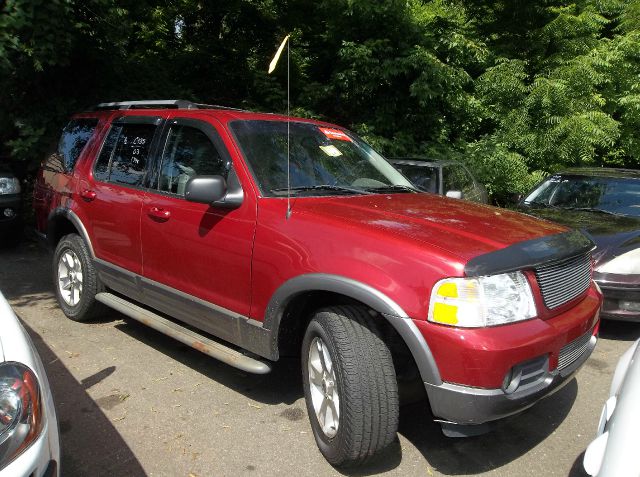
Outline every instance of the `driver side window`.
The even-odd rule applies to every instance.
[[[447,166],[443,168],[443,174],[444,192],[451,191],[461,191],[464,197],[473,190],[473,181],[462,166],[456,165],[451,166]]]
[[[192,177],[203,175],[220,175],[227,178],[230,165],[221,155],[207,135],[202,131],[193,127],[181,125],[173,125],[169,131],[162,156],[158,184],[158,190],[169,193],[184,196],[186,184]]]

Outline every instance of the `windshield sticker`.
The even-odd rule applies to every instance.
[[[324,146],[319,146],[319,147],[323,152],[329,156],[333,157],[337,157],[342,155],[342,153],[333,145],[328,145]]]
[[[351,142],[351,138],[349,136],[339,129],[325,128],[319,127],[320,130],[328,139],[346,141]]]

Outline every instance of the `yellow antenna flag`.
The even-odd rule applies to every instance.
[[[275,69],[278,61],[281,55],[286,43],[290,36],[291,35],[287,35],[282,42],[279,47],[275,55],[269,65],[268,74],[271,74]]]

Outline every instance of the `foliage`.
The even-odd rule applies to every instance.
[[[180,97],[210,103],[281,112],[286,111],[287,68],[283,60],[273,75],[266,75],[266,65],[286,32],[292,34],[290,66],[292,114],[332,121],[352,128],[388,156],[412,155],[468,161],[497,200],[511,192],[523,192],[546,173],[568,166],[591,165],[635,167],[640,166],[640,1],[636,0],[498,0],[358,0],[228,0],[213,2],[191,0],[6,0],[0,8],[0,103],[0,158],[36,166],[55,139],[69,114],[105,100]]]

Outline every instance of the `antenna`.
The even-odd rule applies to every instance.
[[[291,215],[290,195],[291,197],[290,178],[290,41],[287,43],[290,37],[289,33],[283,40],[269,65],[268,74],[270,74],[274,71],[286,43],[287,45],[287,209],[285,217],[288,221]]]
[[[287,44],[287,211],[285,216],[287,220],[290,218],[291,214],[290,197],[291,193],[290,184],[290,41]]]

